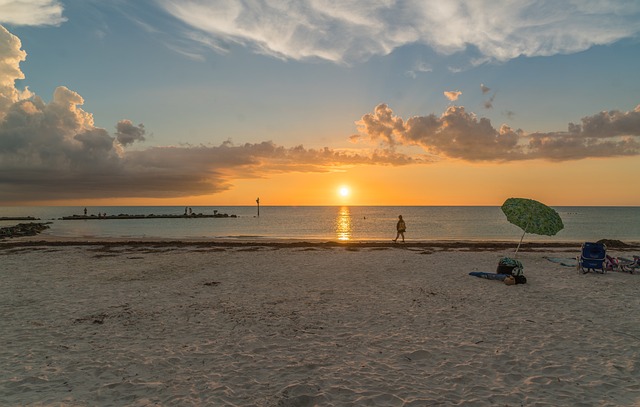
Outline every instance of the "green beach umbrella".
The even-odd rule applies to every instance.
[[[553,209],[535,200],[523,198],[509,198],[503,204],[501,208],[507,219],[511,223],[521,228],[524,232],[521,238],[515,253],[517,254],[525,234],[530,233],[541,235],[553,236],[565,227],[558,213]]]

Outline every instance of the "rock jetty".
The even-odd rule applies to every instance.
[[[63,216],[61,220],[93,220],[126,219],[172,219],[183,218],[187,219],[194,218],[236,218],[238,215],[232,215],[219,213],[211,214],[203,214],[201,213],[197,214],[184,215],[156,215],[152,214],[146,215],[132,215],[128,214],[108,215],[79,215]]]
[[[48,224],[52,222],[48,222],[46,223],[21,223],[14,226],[4,227],[0,228],[0,239],[19,237],[28,236],[34,236],[49,228]]]

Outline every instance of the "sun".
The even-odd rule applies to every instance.
[[[348,197],[350,194],[350,188],[346,186],[341,186],[343,187],[340,187],[338,192],[341,197]]]

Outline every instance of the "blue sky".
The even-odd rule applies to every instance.
[[[427,177],[434,165],[452,165],[452,189],[464,188],[462,172],[476,173],[486,166],[515,163],[503,171],[528,173],[531,163],[555,166],[548,174],[568,170],[565,183],[590,159],[595,166],[627,171],[637,167],[640,150],[640,3],[636,1],[337,1],[172,1],[168,0],[108,1],[0,0],[0,24],[6,29],[3,38],[18,38],[26,57],[11,60],[23,75],[3,73],[6,99],[17,106],[37,95],[43,104],[23,111],[47,110],[58,88],[67,89],[62,99],[74,99],[73,119],[75,124],[67,129],[56,128],[57,141],[38,137],[17,147],[20,134],[10,120],[0,131],[0,140],[4,140],[4,203],[63,202],[80,199],[167,199],[204,196],[213,201],[238,204],[243,180],[260,180],[261,185],[283,182],[279,174],[343,173],[356,168],[391,171],[402,177]],[[474,195],[442,201],[411,199],[397,204],[436,203],[498,204],[507,179],[492,185],[495,197],[474,200]],[[584,201],[597,204],[640,204],[638,193],[627,193],[620,199]],[[392,203],[370,192],[359,204]],[[78,186],[78,175],[102,184],[103,188]],[[571,191],[557,203],[577,204]],[[119,173],[118,183],[105,182],[105,174]],[[543,195],[541,186],[532,185],[529,195]],[[18,55],[17,48],[1,48],[6,55]],[[178,181],[187,177],[194,180],[181,188]],[[78,119],[78,108],[93,120]],[[41,188],[54,182],[63,188]],[[8,103],[0,120],[7,120]],[[164,176],[165,183],[149,181]],[[53,149],[60,155],[50,160]],[[358,184],[356,173],[350,183]]]

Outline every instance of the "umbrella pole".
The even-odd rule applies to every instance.
[[[525,226],[524,231],[519,243],[516,250],[514,257],[517,258],[517,254],[520,246],[527,231],[528,227],[530,223],[530,219],[527,223],[526,228]]]
[[[522,236],[515,252],[515,256],[513,256],[517,258],[517,254],[520,246],[523,240],[524,236],[526,233],[526,231],[525,231]]]

